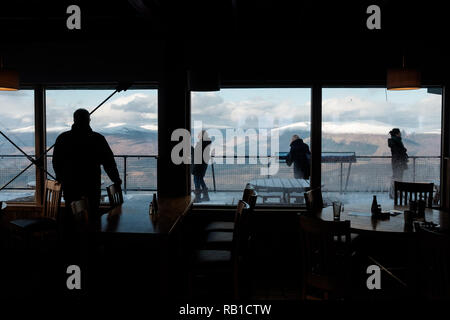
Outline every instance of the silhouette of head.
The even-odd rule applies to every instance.
[[[401,132],[400,132],[399,128],[394,128],[389,132],[391,136],[401,136]]]
[[[296,140],[300,139],[300,137],[298,135],[294,134],[291,139],[291,143],[295,141]]]
[[[89,112],[85,109],[78,109],[73,113],[74,124],[80,126],[88,126],[90,122],[90,116]]]
[[[205,141],[209,140],[209,138],[208,134],[206,130],[202,130],[198,135],[198,139],[201,140]]]

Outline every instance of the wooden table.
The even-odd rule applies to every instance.
[[[137,195],[102,216],[100,230],[101,233],[127,234],[154,236],[169,235],[175,228],[182,218],[191,207],[192,203],[190,197],[168,198],[158,200],[159,207],[158,214],[158,220],[154,223],[149,214],[149,206],[151,199],[149,196],[141,195]]]
[[[264,193],[282,193],[280,199],[282,202],[289,203],[291,193],[300,193],[302,197],[304,192],[308,190],[310,186],[308,181],[303,179],[287,178],[268,178],[264,179],[255,179],[248,182],[254,187],[257,192],[261,192],[264,201],[264,197],[274,197],[277,195],[264,195]]]
[[[409,231],[405,228],[404,219],[404,214],[402,213],[396,216],[392,216],[388,219],[383,220],[377,219],[372,219],[370,211],[370,205],[365,208],[345,208],[345,211],[341,213],[340,221],[349,220],[351,223],[351,231],[357,233],[377,232],[394,233],[406,233]],[[449,213],[440,210],[427,208],[425,211],[425,220],[439,224],[442,230],[449,230]],[[330,207],[323,208],[319,215],[323,220],[332,221],[333,219],[333,209],[331,205]],[[408,209],[408,207],[402,206],[393,206],[390,208],[383,208],[383,210],[395,209],[403,212],[403,211]]]
[[[114,286],[103,289],[109,293],[114,292],[121,294],[126,290],[147,290],[147,294],[152,294],[160,298],[167,297],[172,289],[177,278],[176,268],[177,264],[173,262],[175,253],[178,246],[180,236],[179,227],[182,220],[192,207],[193,202],[190,197],[166,198],[158,198],[158,220],[154,223],[149,214],[149,204],[152,197],[140,195],[135,195],[131,199],[127,199],[122,205],[115,208],[102,216],[99,235],[102,242],[109,253],[108,262],[104,267],[108,269],[109,275],[120,274],[122,286]]]

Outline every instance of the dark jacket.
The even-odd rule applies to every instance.
[[[304,143],[302,139],[295,139],[290,145],[290,151],[287,156],[286,161],[287,165],[290,166],[294,163],[294,177],[297,179],[309,179],[310,175],[310,156],[311,154],[308,145]]]
[[[103,165],[105,171],[114,183],[121,183],[121,181],[112,150],[110,148],[105,138],[100,134],[92,131],[89,126],[81,127],[73,125],[71,130],[60,134],[56,140],[53,155],[53,167],[56,175],[56,179],[62,184],[65,199],[76,199],[82,196],[87,196],[91,194],[99,194],[101,185],[101,165]]]
[[[201,142],[203,143],[198,142],[195,147],[191,149],[192,153],[192,174],[196,176],[199,176],[204,177],[208,166],[208,164],[210,157],[210,147],[211,141],[209,140],[205,140]],[[200,149],[201,147],[201,151],[202,163],[194,163],[195,161],[195,154],[199,154],[200,156]],[[206,148],[206,153],[205,151]]]
[[[403,145],[401,137],[396,136],[392,136],[392,137],[388,139],[388,146],[390,147],[392,156],[392,165],[397,167],[400,168],[407,169],[407,165],[408,159],[407,150]]]

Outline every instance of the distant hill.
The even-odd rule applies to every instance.
[[[98,131],[105,136],[115,154],[130,154],[153,155],[157,154],[157,132],[136,127],[126,127],[123,126],[105,129]],[[322,150],[327,152],[350,151],[354,151],[358,155],[390,156],[390,150],[387,145],[388,135],[370,134],[333,134],[323,133]],[[440,154],[440,134],[411,134],[402,138],[409,155],[435,156]],[[279,148],[281,152],[285,152],[289,151],[289,146],[292,135],[297,134],[304,139],[307,144],[310,144],[310,132],[301,128],[285,128],[279,131]],[[15,142],[25,151],[30,154],[34,154],[34,137],[33,133],[27,132],[15,133],[8,135]],[[11,144],[2,137],[0,137],[0,154],[21,154]],[[47,135],[47,146],[52,145],[59,133],[49,132]]]
[[[119,127],[117,128],[112,128],[99,131],[99,133],[103,134],[107,140],[115,154],[146,155],[157,155],[157,132],[136,127]],[[16,132],[12,134],[6,133],[10,138],[26,152],[29,154],[34,154],[34,134],[30,132],[20,133]],[[15,147],[2,137],[0,137],[0,154],[22,154]],[[47,132],[47,147],[53,145],[60,132]]]
[[[324,132],[322,135],[322,150],[325,152],[355,152],[357,155],[390,156],[391,152],[387,144],[388,135],[372,134],[332,134]],[[410,156],[436,156],[440,155],[440,148],[441,138],[440,134],[433,134],[410,134],[403,137],[403,142]],[[286,128],[280,131],[280,151],[289,151],[290,140],[293,134],[297,134],[304,139],[305,143],[310,144],[310,133],[301,128]]]

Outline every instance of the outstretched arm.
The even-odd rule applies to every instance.
[[[113,183],[120,185],[123,182],[120,178],[116,163],[114,157],[114,155],[105,138],[103,136],[102,138],[102,147],[101,154],[102,160],[101,162],[103,166],[106,173]]]

